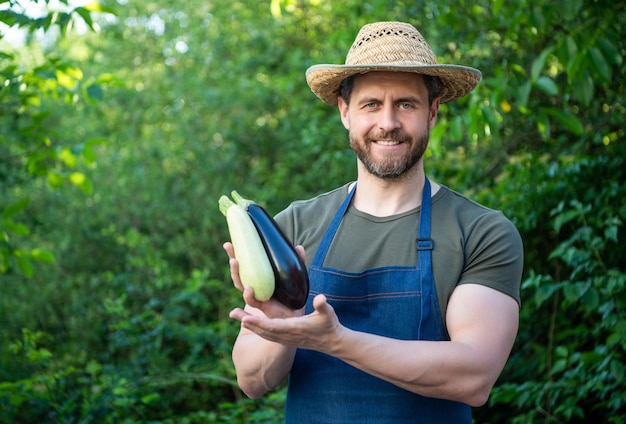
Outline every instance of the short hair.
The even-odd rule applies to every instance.
[[[442,85],[441,81],[439,77],[430,75],[422,74],[425,84],[427,88],[429,105],[431,105],[435,98],[438,97],[441,91]],[[355,77],[359,74],[355,74],[348,77],[343,80],[340,85],[338,94],[349,104]]]

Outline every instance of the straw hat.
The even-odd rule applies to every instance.
[[[438,64],[436,55],[415,27],[409,24],[400,22],[379,22],[366,25],[362,27],[347,55],[345,65],[321,64],[310,67],[306,72],[307,82],[314,93],[322,100],[332,106],[337,106],[337,99],[341,82],[349,76],[374,71],[389,71],[408,72],[436,76],[442,80],[441,102],[448,102],[464,96],[476,86],[481,77],[480,71],[466,66]]]

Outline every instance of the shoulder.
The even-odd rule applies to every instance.
[[[349,182],[333,190],[318,195],[310,199],[294,201],[285,209],[276,215],[275,219],[289,240],[295,244],[301,244],[310,251],[316,248],[325,230],[348,193]]]
[[[519,233],[513,224],[501,211],[487,207],[445,186],[441,186],[441,188],[433,200],[433,219],[436,221],[444,221],[446,226],[457,224],[465,236],[469,236],[472,231],[500,231],[509,232],[519,237]]]
[[[446,208],[452,208],[456,212],[463,213],[469,216],[474,216],[493,213],[498,211],[483,205],[456,191],[442,184],[440,189],[434,197],[433,202],[434,205],[444,206]]]
[[[318,195],[312,198],[305,200],[297,200],[293,202],[276,216],[276,220],[280,225],[284,224],[288,225],[288,221],[301,220],[309,220],[329,212],[334,214],[345,198],[348,193],[348,189],[349,183],[335,189]]]
[[[441,192],[441,198],[437,205],[433,204],[433,225],[440,233],[442,241],[450,246],[457,245],[462,253],[462,271],[457,284],[474,283],[487,286],[510,295],[519,302],[519,289],[523,268],[523,244],[520,234],[512,222],[500,211],[482,205],[448,188],[444,188]]]

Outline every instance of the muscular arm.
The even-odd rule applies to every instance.
[[[342,326],[323,295],[318,295],[314,301],[315,311],[307,316],[288,319],[268,319],[251,315],[242,317],[242,326],[256,333],[263,338],[289,346],[318,350],[339,358],[360,369],[405,389],[426,396],[460,401],[473,406],[480,406],[487,401],[490,391],[500,374],[509,355],[517,332],[519,312],[517,302],[510,297],[487,287],[471,284],[458,286],[449,301],[447,316],[447,325],[451,340],[439,342],[398,340],[351,330]]]
[[[494,290],[479,285],[464,285],[458,287],[450,300],[447,316],[448,329],[452,341],[446,342],[393,340],[348,330],[344,332],[343,339],[330,353],[357,367],[403,388],[426,396],[460,401],[475,406],[480,406],[487,401],[490,391],[501,372],[509,355],[516,335],[518,323],[518,305],[513,299]]]

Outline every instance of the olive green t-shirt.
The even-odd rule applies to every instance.
[[[442,185],[440,190],[432,197],[431,237],[433,241],[432,260],[433,274],[442,317],[445,323],[447,303],[456,285],[471,283],[484,285],[507,294],[520,303],[520,286],[523,264],[523,246],[519,233],[511,222],[500,212],[485,207]],[[389,266],[413,266],[417,264],[418,254],[415,244],[419,229],[420,207],[397,215],[378,217],[364,213],[350,206],[334,238],[324,261],[326,267],[357,273],[368,269]],[[294,202],[276,216],[277,222],[294,245],[302,245],[305,249],[307,266],[311,265],[318,246],[329,224],[348,193],[349,183],[341,187],[308,200]]]

